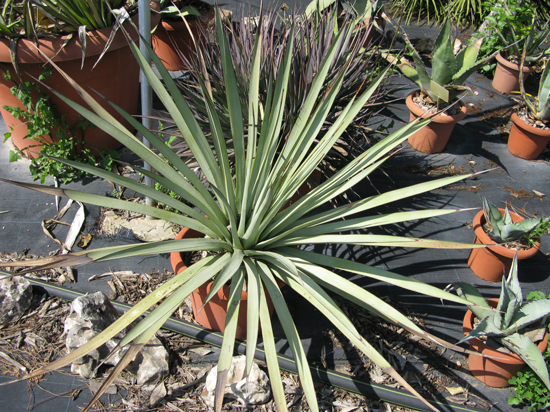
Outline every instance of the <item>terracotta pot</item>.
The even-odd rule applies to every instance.
[[[550,141],[550,130],[545,130],[531,126],[520,118],[516,113],[512,113],[512,127],[510,131],[507,147],[508,149],[514,156],[529,160],[534,160],[539,156]]]
[[[471,350],[475,351],[481,354],[501,358],[499,359],[489,358],[473,354],[469,354],[469,368],[473,376],[488,386],[492,387],[501,388],[510,386],[508,381],[524,368],[525,363],[518,355],[511,353],[504,353],[496,350],[488,346],[478,338],[474,338],[469,341]],[[474,314],[468,309],[463,321],[463,329],[465,336],[473,330]],[[548,343],[548,331],[537,346],[541,353],[546,350]],[[498,299],[488,299],[487,301],[494,309],[497,305]]]
[[[97,59],[102,52],[112,30],[110,27],[87,33],[86,57],[82,70],[82,49],[77,35],[67,42],[67,36],[40,39],[37,46],[47,57],[42,56],[36,48],[34,40],[20,39],[17,46],[17,57],[23,82],[34,82],[43,71],[43,64],[50,58],[82,87],[96,97],[94,90],[115,103],[130,114],[138,114],[139,88],[139,67],[130,49],[123,33],[119,29],[109,49],[94,69]],[[42,146],[37,142],[23,138],[28,134],[27,127],[1,107],[0,112],[9,128],[15,127],[12,133],[12,141],[21,150],[34,145],[33,151],[39,152]],[[94,149],[118,149],[122,144],[100,129],[87,128],[83,136],[84,146]],[[67,98],[87,106],[78,94],[57,71],[53,70],[52,75],[43,82]],[[57,96],[42,87],[42,90],[50,96],[50,101],[55,104],[58,111],[65,116],[67,124],[76,124],[80,116]],[[10,88],[15,84],[0,75],[0,97],[2,105],[23,107],[22,103],[10,93]],[[17,79],[11,63],[8,40],[0,38],[0,68],[11,74],[12,78]],[[102,105],[118,120],[127,127],[131,126],[109,104],[98,98]],[[135,42],[139,38],[138,34],[128,22],[125,27]],[[152,16],[152,20],[158,21],[158,17]],[[133,20],[137,24],[137,15]],[[38,155],[26,152],[34,157]]]
[[[466,106],[462,105],[458,114],[451,116],[441,114],[432,117],[432,122],[408,138],[408,141],[414,149],[421,152],[430,154],[442,152],[445,148],[447,144],[453,129],[457,122],[465,118],[467,111]],[[412,99],[419,91],[414,91],[407,96],[406,100],[406,104],[410,111],[410,122],[419,117],[426,118],[431,116],[425,113],[425,110],[416,105]]]
[[[497,60],[497,65],[492,84],[494,89],[502,93],[510,93],[514,91],[519,91],[519,65],[513,63],[509,61],[499,53],[496,58]],[[524,76],[523,78],[524,82],[530,73],[534,72],[536,68],[525,66],[524,65],[523,70]]]
[[[516,252],[518,260],[526,259],[535,255],[541,245],[524,250],[511,249],[496,243],[488,236],[483,227],[486,221],[482,210],[474,216],[473,225],[475,235],[474,244],[480,244],[495,245],[484,248],[472,249],[469,256],[468,265],[479,278],[491,282],[498,282],[502,280],[503,275],[509,273],[513,258]],[[523,220],[523,218],[514,212],[509,212],[514,222]],[[499,208],[503,215],[505,209]]]
[[[200,287],[191,294],[192,307],[195,320],[203,327],[223,333],[225,329],[228,301],[230,286],[226,285],[219,290],[217,294],[213,297],[205,305],[204,303],[214,282],[207,282]],[[246,340],[247,334],[247,294],[244,290],[241,294],[241,301],[239,309],[236,338],[242,340]],[[172,252],[170,257],[172,267],[175,273],[179,273],[186,269],[181,252]],[[198,238],[203,236],[202,234],[186,227],[185,227],[177,234],[176,239],[191,238]],[[274,313],[274,306],[268,294],[267,301],[270,314]],[[278,282],[281,288],[284,283]]]
[[[185,70],[189,69],[180,55],[185,56],[188,60],[192,58],[192,53],[196,51],[193,40],[184,21],[181,20],[176,22],[161,21],[152,35],[152,46],[155,52],[162,62],[166,69],[172,71]],[[195,18],[186,18],[194,38],[198,43],[199,37],[203,37],[209,24],[215,17],[215,10],[211,5],[204,3],[208,7],[208,11],[202,16]]]

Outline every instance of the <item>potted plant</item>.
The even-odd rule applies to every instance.
[[[40,151],[41,143],[26,138],[28,131],[23,117],[17,118],[13,116],[14,110],[26,110],[25,105],[15,95],[24,87],[40,78],[44,84],[62,91],[65,95],[74,100],[83,102],[75,91],[66,84],[61,75],[56,72],[47,78],[43,77],[44,66],[50,58],[72,75],[76,81],[88,90],[93,89],[117,104],[130,113],[136,114],[138,110],[138,93],[139,67],[133,60],[132,53],[119,26],[137,11],[137,5],[131,5],[124,0],[109,0],[108,8],[103,0],[63,2],[45,1],[24,3],[32,9],[18,8],[14,0],[8,0],[3,9],[3,25],[0,21],[0,97],[3,106],[0,111],[10,131],[13,144],[23,151],[31,145],[36,152]],[[120,147],[118,142],[100,129],[87,128],[80,139],[82,144],[92,150],[113,149]],[[55,95],[49,95],[46,87],[39,85],[41,90],[61,114],[69,126],[77,125],[80,121],[79,115]],[[138,40],[138,31],[130,30],[133,39]],[[114,109],[109,109],[120,121],[122,118]],[[32,92],[28,98],[36,99],[37,95]]]
[[[161,18],[159,25],[152,31],[152,45],[155,52],[161,61],[168,70],[175,71],[181,70],[186,68],[185,61],[191,57],[191,53],[195,50],[195,43],[199,43],[199,37],[204,35],[208,26],[209,22],[213,20],[215,15],[214,8],[209,4],[200,0],[160,0],[159,3]]]
[[[550,381],[545,361],[543,355],[548,343],[547,337],[548,333],[545,322],[539,322],[550,313],[550,300],[542,299],[524,302],[517,272],[517,258],[514,256],[508,277],[502,279],[502,286],[499,299],[493,299],[485,300],[479,291],[469,283],[459,283],[455,285],[458,295],[474,303],[470,305],[463,322],[463,327],[466,337],[461,341],[469,341],[471,349],[477,351],[481,355],[469,354],[469,368],[473,375],[488,386],[495,387],[509,387],[509,380],[527,364],[539,377],[550,390]],[[535,324],[535,332],[526,328]]]
[[[464,85],[469,76],[495,56],[489,56],[481,60],[476,60],[482,40],[477,41],[455,54],[450,22],[446,21],[435,42],[432,54],[432,68],[430,74],[419,54],[414,48],[407,35],[403,33],[406,43],[411,51],[414,62],[414,66],[404,58],[399,61],[395,56],[389,54],[385,55],[391,63],[396,63],[402,72],[420,87],[420,91],[415,91],[407,96],[406,103],[411,113],[410,117],[411,121],[419,117],[428,117],[432,120],[429,125],[409,138],[409,142],[414,149],[426,153],[438,153],[444,150],[455,124],[466,116],[466,106],[457,102],[458,95],[468,89]],[[443,111],[444,106],[451,105]]]
[[[519,91],[519,79],[521,71],[524,79],[537,69],[536,63],[550,54],[550,49],[544,46],[550,34],[550,20],[543,21],[536,11],[536,6],[530,2],[498,2],[493,6],[491,16],[487,21],[487,26],[484,31],[483,36],[492,38],[500,50],[496,57],[497,63],[492,84],[493,88],[502,93],[510,93]],[[525,64],[520,65],[523,49],[526,51]]]
[[[547,63],[539,83],[538,96],[533,97],[525,93],[523,81],[520,82],[521,98],[524,107],[512,114],[512,124],[507,145],[508,149],[514,156],[529,160],[534,160],[539,156],[550,141],[550,126],[548,121],[550,120],[550,69]],[[523,66],[523,57],[521,65]],[[522,57],[526,56],[525,52]]]
[[[91,166],[65,160],[59,160],[151,197],[178,211],[172,212],[125,200],[38,185],[11,182],[24,187],[79,199],[84,202],[134,211],[173,222],[203,234],[204,238],[116,246],[33,261],[5,263],[1,266],[68,266],[129,256],[191,251],[210,252],[150,294],[89,343],[47,366],[51,370],[66,365],[97,347],[138,318],[153,305],[162,302],[124,337],[119,347],[129,346],[120,363],[93,398],[92,405],[123,367],[130,362],[187,296],[206,282],[213,281],[207,300],[229,284],[229,303],[218,369],[215,411],[221,410],[225,385],[234,347],[241,296],[245,286],[248,295],[247,326],[247,372],[252,364],[260,325],[276,407],[281,411],[287,410],[267,301],[269,295],[295,358],[305,396],[312,411],[318,411],[314,386],[300,338],[277,282],[284,282],[310,302],[364,353],[415,395],[423,399],[359,333],[324,288],[342,296],[406,329],[439,342],[382,300],[332,270],[341,270],[385,281],[414,291],[464,304],[470,303],[455,295],[412,279],[362,264],[296,248],[301,245],[333,243],[444,248],[477,247],[453,242],[372,234],[339,234],[345,232],[451,213],[456,210],[427,210],[381,215],[364,213],[372,208],[456,182],[467,176],[454,176],[384,193],[320,213],[318,206],[342,193],[370,175],[396,147],[428,121],[424,120],[406,125],[369,149],[288,208],[284,207],[361,109],[386,73],[346,105],[332,127],[319,137],[318,132],[341,86],[347,65],[343,65],[328,89],[324,88],[329,67],[344,36],[339,33],[323,61],[298,117],[287,135],[281,133],[293,45],[292,40],[288,42],[277,77],[272,79],[268,96],[262,102],[258,97],[262,49],[261,28],[255,44],[250,72],[250,91],[247,123],[243,119],[232,59],[218,12],[217,29],[223,59],[235,156],[232,164],[228,162],[226,141],[213,101],[205,86],[203,92],[212,126],[213,149],[172,79],[153,51],[149,49],[162,81],[134,43],[130,45],[153,89],[169,112],[192,151],[204,177],[204,182],[163,141],[127,113],[124,117],[148,139],[155,151],[148,148],[127,129],[123,128],[90,94],[73,82],[73,86],[83,95],[91,110],[66,100],[77,111],[99,127],[107,131],[151,166],[157,173],[137,168],[139,172],[182,197],[183,202],[134,180]],[[25,378],[44,373],[38,370]],[[321,140],[310,150],[316,138]]]
[[[490,245],[488,248],[472,250],[468,260],[468,265],[478,277],[490,282],[497,282],[501,280],[504,274],[510,271],[512,260],[516,254],[518,260],[529,258],[536,254],[540,246],[540,237],[547,231],[550,224],[550,219],[536,218],[525,219],[513,212],[509,211],[507,207],[503,209],[498,208],[484,198],[484,208],[474,217],[473,224],[475,235],[474,243]]]

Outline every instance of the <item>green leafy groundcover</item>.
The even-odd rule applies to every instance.
[[[533,412],[542,411],[550,409],[550,393],[544,383],[532,369],[528,367],[518,373],[517,375],[508,381],[514,387],[513,392],[508,401],[510,405],[519,406],[527,406],[529,412]],[[527,300],[532,299],[537,300],[546,298],[544,292],[532,292],[527,296]],[[543,354],[547,368],[550,367],[550,344]],[[548,338],[550,339],[550,334]]]

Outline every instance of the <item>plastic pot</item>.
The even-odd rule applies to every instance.
[[[510,93],[514,91],[519,91],[519,65],[509,61],[499,53],[496,57],[497,61],[497,65],[492,84],[494,89],[502,93]],[[530,74],[536,70],[535,68],[528,66],[524,66],[523,71],[524,75],[523,80],[525,80]]]
[[[472,249],[469,256],[468,265],[479,278],[491,282],[499,282],[505,273],[509,273],[513,258],[516,252],[518,260],[526,259],[535,255],[539,249],[540,245],[524,250],[511,249],[496,243],[488,236],[483,227],[486,222],[483,209],[474,216],[473,225],[475,235],[474,244],[480,244],[493,245],[485,248]],[[523,220],[523,218],[514,212],[509,212],[514,222]],[[504,209],[499,208],[500,212],[504,215]]]
[[[524,121],[514,112],[512,115],[512,127],[510,131],[507,147],[510,152],[515,156],[528,160],[534,160],[539,156],[550,141],[550,129],[548,130],[541,129],[530,125]]]
[[[465,105],[460,105],[460,113],[452,116],[441,114],[432,117],[432,122],[408,138],[408,141],[414,149],[421,152],[430,154],[442,152],[445,148],[452,132],[457,122],[464,119],[467,113],[467,109]],[[419,117],[426,118],[431,116],[413,102],[413,98],[419,91],[414,91],[407,96],[406,100],[406,104],[410,111],[410,122]]]
[[[469,368],[473,376],[488,386],[498,388],[509,387],[511,385],[507,382],[525,367],[525,362],[517,355],[513,353],[504,353],[496,350],[487,345],[478,338],[474,338],[469,341],[471,350],[475,351],[481,354],[499,358],[500,359],[490,358],[473,354],[469,354]],[[475,315],[469,309],[464,316],[463,325],[463,330],[465,335],[469,334],[473,328]],[[546,350],[548,343],[548,331],[546,331],[545,336],[537,346],[541,353]],[[487,301],[494,309],[497,305],[498,299],[488,299]]]

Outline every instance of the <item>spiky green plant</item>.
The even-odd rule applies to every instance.
[[[268,95],[270,82],[279,75],[282,65],[282,58],[289,42],[293,42],[294,53],[291,59],[289,77],[289,87],[285,104],[281,135],[288,134],[296,120],[307,98],[315,77],[337,34],[333,28],[338,16],[326,9],[309,17],[283,18],[275,12],[265,15],[261,28],[252,27],[253,23],[239,25],[235,28],[224,25],[224,33],[230,48],[244,121],[248,122],[248,110],[253,51],[258,30],[262,31],[262,51],[258,92],[260,101],[265,101]],[[352,15],[346,14],[339,29],[343,34],[328,72],[324,87],[328,86],[339,76],[342,65],[348,65],[340,88],[321,128],[322,133],[329,129],[348,102],[371,84],[382,69],[376,66],[377,57],[361,47],[369,33],[373,28],[371,23],[365,31],[356,32]],[[219,115],[222,128],[226,134],[229,159],[233,163],[234,151],[231,134],[225,74],[223,67],[222,50],[219,43],[212,40],[200,45],[200,55],[196,55],[186,65],[192,68],[193,76],[177,82],[203,130],[210,131],[211,125],[198,77],[202,78],[211,92],[215,107]],[[371,143],[365,125],[381,100],[382,94],[377,90],[358,113],[352,125],[344,132],[324,159],[320,169],[329,176],[338,165],[361,153]],[[185,139],[179,136],[172,143],[172,147],[182,158],[194,162]],[[169,127],[171,122],[164,119],[163,123]],[[321,92],[318,99],[324,98]]]
[[[422,93],[427,96],[436,104],[438,109],[445,103],[449,103],[465,90],[464,83],[477,69],[483,66],[495,56],[496,52],[491,55],[480,60],[477,60],[482,39],[479,39],[460,51],[455,56],[454,49],[454,40],[452,35],[450,23],[447,19],[437,38],[433,48],[431,60],[431,73],[429,73],[421,57],[412,44],[406,33],[402,32],[414,61],[414,66],[404,59],[397,65],[402,72],[419,86]],[[398,60],[393,56],[388,55],[393,63]]]
[[[534,98],[526,93],[525,90],[523,79],[520,79],[520,87],[521,97],[530,114],[533,119],[543,121],[550,121],[550,65],[547,63],[545,67],[539,83],[538,95]],[[526,53],[524,49],[524,53],[522,56],[521,66],[523,66]]]
[[[529,218],[514,223],[507,207],[506,207],[503,215],[498,208],[484,197],[484,213],[486,220],[490,225],[490,230],[486,233],[492,240],[498,243],[506,243],[523,239],[532,247],[539,238],[547,229],[550,223],[550,218]]]
[[[279,411],[287,410],[266,296],[270,296],[296,362],[305,396],[312,411],[318,410],[313,382],[299,334],[277,282],[281,280],[309,301],[322,313],[362,352],[416,396],[423,399],[360,334],[326,291],[336,293],[381,317],[436,343],[441,341],[425,332],[387,303],[333,271],[344,271],[378,280],[419,293],[464,304],[470,303],[455,295],[407,277],[344,259],[302,250],[299,246],[326,243],[377,246],[446,248],[478,247],[459,243],[369,233],[371,228],[413,220],[446,215],[457,210],[428,210],[366,215],[367,211],[459,181],[468,176],[453,176],[379,194],[326,211],[317,208],[366,178],[381,165],[393,149],[426,124],[427,120],[410,123],[366,151],[290,207],[285,206],[358,113],[382,80],[383,75],[346,105],[329,130],[319,136],[319,132],[342,84],[348,64],[343,65],[339,74],[324,88],[330,65],[345,36],[337,36],[318,71],[300,113],[287,135],[281,133],[294,45],[292,36],[286,47],[278,76],[270,83],[266,99],[260,102],[259,92],[262,34],[260,29],[253,51],[248,110],[248,123],[244,123],[230,50],[217,12],[218,31],[225,74],[230,124],[235,153],[234,168],[228,163],[226,140],[214,104],[205,86],[203,92],[212,126],[213,149],[174,82],[153,51],[149,51],[162,77],[162,82],[134,43],[130,45],[152,87],[173,118],[205,176],[208,188],[166,144],[129,115],[124,116],[169,162],[150,149],[119,123],[88,93],[63,74],[85,99],[91,110],[60,96],[84,117],[112,135],[156,170],[158,174],[138,169],[144,175],[183,198],[184,203],[135,181],[104,170],[62,159],[58,160],[141,193],[173,208],[177,213],[127,201],[70,190],[16,182],[20,186],[101,206],[133,211],[188,227],[206,235],[202,238],[109,247],[43,259],[7,264],[2,266],[34,266],[21,274],[40,268],[75,265],[150,254],[208,250],[209,255],[178,274],[145,298],[89,343],[24,378],[30,378],[66,365],[93,350],[137,319],[153,305],[163,302],[124,337],[119,346],[128,348],[121,361],[93,399],[93,403],[192,291],[213,278],[210,297],[230,282],[228,313],[218,367],[218,382],[215,397],[215,410],[221,409],[226,379],[234,347],[241,292],[245,284],[248,295],[247,330],[247,367],[250,371],[260,326],[276,405]],[[364,234],[341,234],[359,230]],[[319,143],[312,149],[315,138]]]
[[[550,380],[547,367],[543,356],[534,342],[522,333],[523,329],[544,318],[550,313],[550,300],[542,299],[528,302],[524,304],[521,287],[517,273],[517,254],[513,260],[508,278],[503,277],[499,301],[496,308],[492,308],[486,301],[478,290],[473,285],[466,283],[459,283],[455,285],[458,295],[474,303],[469,308],[480,321],[462,341],[466,341],[473,338],[485,336],[494,338],[505,347],[522,358],[541,379],[550,391]]]

